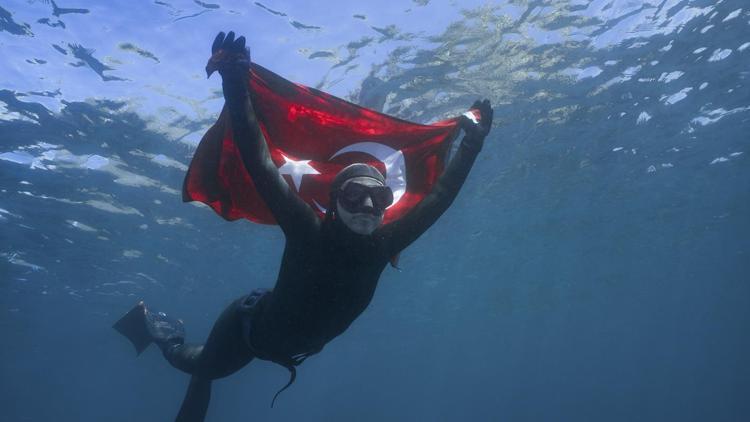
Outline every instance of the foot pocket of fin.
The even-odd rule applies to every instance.
[[[184,325],[181,319],[173,318],[162,312],[158,312],[146,310],[145,314],[146,328],[152,340],[158,344],[162,345],[167,344],[183,344],[185,335]]]

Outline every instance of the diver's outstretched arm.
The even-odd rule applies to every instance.
[[[478,123],[471,122],[467,117],[462,116],[461,126],[466,133],[459,147],[445,171],[440,177],[429,194],[407,214],[398,220],[383,227],[380,231],[386,241],[388,253],[393,256],[400,252],[425,232],[447,209],[453,202],[469,173],[491,127],[493,115],[489,100],[475,102],[472,108],[480,110],[482,120]]]
[[[319,224],[319,219],[315,213],[289,186],[280,174],[270,155],[266,142],[255,115],[248,86],[249,66],[250,60],[244,37],[235,38],[234,33],[230,32],[225,36],[223,32],[217,35],[212,47],[212,56],[206,68],[208,75],[217,69],[222,77],[222,83],[225,100],[225,111],[229,114],[233,136],[245,166],[255,185],[256,189],[270,210],[286,236],[303,234]]]

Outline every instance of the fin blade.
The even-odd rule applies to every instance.
[[[136,350],[138,356],[152,343],[152,339],[147,329],[145,322],[146,307],[142,301],[137,304],[121,318],[113,324],[113,328],[128,339],[132,343]]]

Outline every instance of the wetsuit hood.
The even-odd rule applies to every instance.
[[[378,169],[370,165],[363,163],[354,163],[341,170],[335,177],[331,185],[331,189],[330,190],[332,194],[339,190],[347,180],[357,177],[368,177],[376,180],[385,186],[385,178]]]

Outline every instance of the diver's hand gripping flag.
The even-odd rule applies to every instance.
[[[415,124],[364,108],[317,90],[291,82],[254,63],[250,67],[250,91],[256,115],[267,142],[272,159],[290,186],[322,217],[329,204],[329,186],[337,172],[352,162],[365,162],[378,168],[386,178],[386,183],[394,192],[394,204],[387,209],[384,219],[386,223],[404,215],[427,195],[444,169],[448,149],[459,129],[459,119],[455,118],[428,125]],[[245,218],[258,223],[274,224],[273,217],[256,190],[232,138],[228,115],[226,109],[203,137],[190,164],[183,186],[183,201],[202,201],[227,220]],[[481,117],[475,109],[466,113],[471,120]]]

